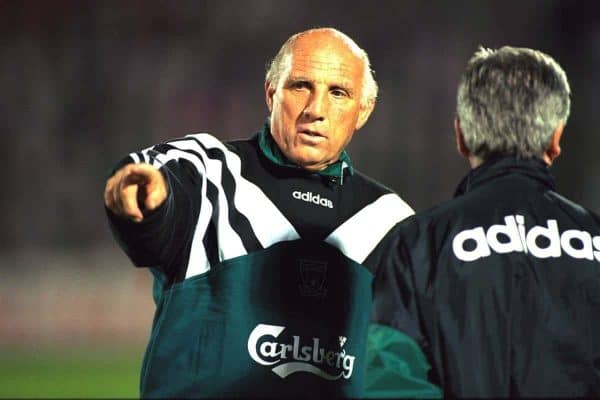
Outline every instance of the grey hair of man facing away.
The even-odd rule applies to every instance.
[[[365,67],[362,81],[361,100],[360,99],[361,108],[367,108],[373,105],[377,98],[378,88],[370,62],[368,55],[365,50],[358,46],[355,41],[342,32],[332,28],[323,27],[325,28],[316,28],[295,34],[286,40],[276,55],[269,64],[265,78],[265,82],[270,82],[275,86],[279,86],[281,76],[285,76],[287,71],[291,68],[291,63],[293,44],[301,37],[317,31],[326,31],[342,40],[359,58],[363,60]]]
[[[470,159],[472,167],[477,166],[494,154],[513,154],[520,158],[540,157],[550,165],[560,153],[559,140],[569,115],[570,107],[570,89],[565,72],[551,57],[537,50],[505,46],[496,50],[480,48],[469,61],[460,81],[457,98],[457,118],[455,125],[459,152]]]
[[[537,50],[513,47],[502,47],[496,50],[479,48],[468,62],[458,85],[455,129],[458,151],[469,160],[471,168],[458,183],[453,198],[422,211],[397,225],[394,232],[396,253],[390,266],[378,276],[397,282],[396,301],[374,299],[373,315],[399,315],[393,326],[418,338],[432,367],[428,374],[432,383],[442,388],[444,398],[600,398],[600,303],[598,299],[600,284],[600,215],[560,194],[550,167],[560,154],[559,142],[570,112],[570,89],[565,72],[552,57]]]

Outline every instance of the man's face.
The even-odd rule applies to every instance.
[[[326,32],[316,32],[298,38],[292,49],[290,67],[283,70],[276,88],[268,81],[265,86],[267,101],[271,115],[271,129],[273,138],[287,159],[308,170],[319,171],[338,160],[341,153],[349,142],[355,130],[359,129],[366,121],[373,107],[361,108],[360,104],[364,63],[341,39]]]

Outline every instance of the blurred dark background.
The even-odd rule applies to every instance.
[[[98,333],[97,318],[107,318],[102,331],[109,337],[116,332],[144,343],[152,314],[149,283],[133,269],[112,240],[105,221],[102,196],[105,179],[112,166],[127,153],[164,140],[195,132],[209,132],[224,140],[248,136],[261,128],[267,114],[263,90],[265,66],[290,34],[315,26],[333,26],[348,34],[369,53],[380,89],[379,102],[369,122],[354,138],[349,150],[356,167],[393,188],[418,211],[450,198],[458,181],[469,169],[455,151],[452,128],[457,82],[467,61],[478,46],[493,47],[508,45],[537,48],[552,55],[565,69],[572,85],[572,112],[563,141],[563,153],[553,168],[562,194],[600,213],[600,176],[598,100],[600,89],[600,6],[597,1],[540,0],[506,1],[335,1],[315,0],[293,1],[263,0],[241,1],[56,1],[0,1],[0,109],[2,178],[0,246],[0,267],[5,277],[0,283],[0,341],[34,341],[87,340]],[[113,312],[134,295],[149,299],[140,305],[143,312],[128,310],[118,315]],[[143,320],[118,329],[109,328],[121,319],[142,315]],[[67,313],[64,327],[43,310]]]
[[[600,212],[600,190],[597,179],[600,168],[597,102],[600,80],[600,4],[589,1],[390,1],[347,2],[254,0],[250,1],[219,1],[31,2],[0,2],[0,76],[3,177],[1,251],[26,247],[79,248],[112,242],[104,220],[101,195],[106,174],[115,162],[130,151],[170,138],[201,131],[210,132],[223,139],[247,136],[260,128],[266,116],[263,90],[264,66],[290,34],[315,26],[334,26],[350,35],[368,51],[381,89],[378,105],[368,124],[356,135],[349,151],[358,168],[397,190],[417,211],[449,198],[468,166],[454,151],[452,128],[457,81],[465,63],[478,46],[497,47],[505,44],[537,48],[553,55],[566,70],[572,84],[573,104],[562,155],[554,169],[560,188],[568,197]]]

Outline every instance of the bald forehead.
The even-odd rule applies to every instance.
[[[360,97],[362,93],[362,84],[366,63],[348,44],[346,40],[336,35],[326,31],[318,31],[304,34],[296,39],[291,46],[287,66],[283,74],[281,83],[292,81],[303,81],[324,84],[330,87],[338,87],[344,89],[353,96]]]
[[[348,57],[352,55],[364,63],[363,53],[356,43],[348,37],[332,29],[323,28],[308,31],[301,33],[291,45],[291,52],[292,54],[298,49],[306,50],[306,48],[320,49],[324,49],[333,53],[346,54]]]
[[[291,62],[296,68],[308,63],[330,69],[333,68],[338,69],[340,73],[353,75],[355,73],[362,75],[363,70],[366,66],[365,61],[361,56],[360,50],[356,45],[352,46],[347,39],[331,30],[318,30],[316,31],[310,31],[299,36],[292,45],[290,53],[291,57]]]

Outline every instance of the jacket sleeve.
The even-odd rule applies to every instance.
[[[401,397],[424,398],[442,397],[442,391],[428,379],[430,366],[423,351],[425,341],[419,327],[416,299],[410,264],[410,254],[403,245],[403,239],[398,225],[388,235],[384,243],[385,249],[378,264],[373,284],[373,306],[367,340],[365,397],[376,398],[397,398]]]
[[[138,162],[146,162],[157,166],[165,178],[168,186],[168,195],[165,201],[157,209],[150,211],[143,211],[144,219],[138,223],[117,216],[110,210],[106,208],[110,228],[117,242],[136,266],[156,268],[169,276],[179,274],[189,256],[191,241],[201,205],[202,178],[197,167],[188,160],[163,158],[164,163],[160,161],[159,155],[165,155],[172,148],[168,145],[158,145],[139,153],[135,153],[127,157],[117,165],[117,169],[129,163]]]

